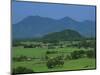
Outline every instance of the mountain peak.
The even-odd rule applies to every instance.
[[[77,23],[78,21],[71,19],[73,18],[67,17],[65,17],[59,20],[63,22],[73,23]]]
[[[32,19],[36,18],[35,19],[39,18],[43,18],[37,15],[35,16],[29,16],[23,19],[23,20],[27,19],[26,20]]]
[[[41,34],[41,36],[45,35],[45,34],[57,31],[60,31],[66,29],[71,29],[77,31],[84,36],[91,36],[91,29],[92,27],[93,35],[95,35],[95,23],[90,22],[86,21],[88,22],[80,22],[76,21],[69,17],[65,17],[59,20],[52,19],[52,18],[37,16],[29,16],[25,18],[21,21],[16,24],[13,24],[13,34],[15,35],[13,35],[16,39],[16,37],[19,38],[32,38],[36,36]]]

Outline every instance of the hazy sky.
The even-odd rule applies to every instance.
[[[61,4],[54,4],[40,3],[26,2],[15,2],[15,0],[12,4],[12,22],[15,23],[19,22],[19,21],[28,16],[37,16],[35,15],[39,16],[48,17],[56,19],[59,19],[67,16],[71,18],[79,21],[88,20],[93,20],[94,22],[95,18],[95,6],[85,6],[75,5]]]

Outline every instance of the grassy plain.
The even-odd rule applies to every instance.
[[[71,47],[61,48],[52,49],[42,48],[25,48],[17,47],[13,47],[12,50],[13,50],[12,53],[13,55],[11,56],[16,57],[20,56],[24,55],[23,56],[31,57],[40,58],[38,59],[34,59],[31,61],[19,61],[21,62],[14,61],[12,64],[13,68],[16,68],[21,66],[24,67],[31,69],[35,72],[40,72],[55,71],[60,71],[67,70],[65,71],[69,70],[73,70],[88,69],[94,69],[96,65],[95,64],[95,59],[93,58],[82,58],[74,60],[65,60],[65,62],[63,66],[61,67],[57,67],[50,69],[48,69],[46,65],[46,61],[42,61],[41,58],[45,55],[46,51],[50,50],[54,50],[59,52],[55,54],[50,54],[50,56],[54,57],[60,54],[61,56],[61,54],[65,55],[72,52],[76,50],[87,50],[83,48],[78,49],[80,48]]]

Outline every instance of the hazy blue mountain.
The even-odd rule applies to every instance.
[[[90,36],[95,37],[95,32],[96,34],[95,30],[96,32],[96,27],[95,22],[86,20],[82,22],[79,22],[67,17],[64,18],[60,20],[64,26],[65,24],[68,29],[72,29],[77,31],[81,33],[83,36],[88,37],[92,37]]]
[[[46,34],[53,32],[62,31],[60,30],[70,29],[74,30],[78,32],[82,35],[88,37],[92,36],[93,38],[95,35],[95,22],[91,21],[87,21],[79,22],[72,19],[68,17],[65,17],[59,20],[57,20],[49,18],[37,16],[30,16],[23,19],[23,20],[16,24],[13,24],[12,29],[13,38],[27,38],[40,37]]]
[[[41,16],[30,16],[24,19],[18,23],[13,25],[13,34],[15,38],[29,38],[39,36],[41,36],[48,33],[49,32],[59,31],[65,29],[65,27],[59,22],[53,19],[40,17]]]

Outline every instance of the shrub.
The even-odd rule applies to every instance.
[[[55,49],[55,47],[51,45],[48,45],[48,49]]]
[[[57,51],[47,51],[46,54],[53,54],[57,53]]]
[[[34,73],[34,71],[30,69],[28,69],[24,67],[17,67],[19,68],[14,68],[12,73],[13,75],[18,74],[25,74],[30,73]]]
[[[24,45],[24,48],[33,48],[33,45]]]
[[[21,56],[17,57],[13,57],[13,60],[16,61],[23,61],[27,60],[27,57],[25,56]]]
[[[71,60],[72,59],[71,55],[66,55],[65,58],[65,60]]]

